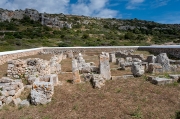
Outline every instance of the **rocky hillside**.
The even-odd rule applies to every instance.
[[[37,47],[44,46],[98,46],[127,45],[147,45],[156,44],[171,43],[171,44],[180,42],[180,24],[162,24],[151,21],[140,20],[136,19],[126,19],[128,20],[114,18],[108,19],[90,17],[86,16],[66,15],[62,13],[58,14],[39,13],[38,11],[33,9],[17,10],[13,11],[9,10],[0,9],[0,51],[27,48]]]

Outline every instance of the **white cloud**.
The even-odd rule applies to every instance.
[[[170,3],[170,0],[169,0],[156,0],[152,2],[152,7],[155,8],[167,5],[169,1]]]
[[[118,11],[109,9],[107,7],[109,1],[107,0],[79,0],[78,3],[74,4],[71,5],[71,8],[72,14],[83,15],[89,16],[93,16],[107,18],[117,17],[117,15]]]
[[[137,6],[139,6],[146,0],[130,0],[127,5],[126,8],[127,9],[135,9],[139,7]]]
[[[2,8],[14,10],[16,9],[20,9],[31,8],[36,9],[41,12],[54,13],[61,13],[59,12],[67,13],[67,7],[69,4],[69,0],[26,0],[28,1],[24,0],[10,0],[12,1],[6,0],[1,0],[0,3],[0,7]]]
[[[118,12],[116,10],[108,9],[108,4],[110,0],[78,0],[78,2],[74,4],[72,4],[71,5],[70,0],[0,0],[0,8],[8,9],[12,10],[30,8],[35,9],[39,11],[39,12],[56,13],[74,14],[90,16],[107,17],[116,17]]]

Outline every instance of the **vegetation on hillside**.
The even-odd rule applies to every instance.
[[[128,20],[116,19],[115,18],[111,19],[102,19],[92,18],[81,16],[67,16],[61,17],[61,20],[73,23],[73,28],[71,29],[64,28],[60,29],[55,28],[51,28],[47,26],[43,26],[39,21],[32,21],[29,17],[25,16],[22,20],[12,19],[10,23],[9,21],[0,22],[0,51],[13,50],[17,49],[30,48],[45,46],[50,46],[52,47],[57,46],[61,47],[74,46],[119,46],[138,45],[142,45],[161,44],[167,42],[171,42],[180,43],[180,32],[178,32],[180,29],[180,25],[176,24],[173,25],[169,24],[161,24],[150,21],[147,21],[135,19]]]

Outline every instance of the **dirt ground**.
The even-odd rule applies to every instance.
[[[133,78],[117,80],[112,80],[106,81],[105,85],[100,89],[93,89],[91,83],[87,82],[79,84],[72,84],[68,81],[72,79],[71,66],[71,59],[61,61],[62,68],[62,72],[59,76],[59,80],[64,84],[55,87],[55,92],[53,96],[52,100],[48,105],[31,106],[27,108],[22,108],[14,107],[10,105],[4,106],[2,110],[0,110],[0,118],[3,119],[131,119],[135,118],[150,119],[176,119],[178,112],[180,112],[180,85],[177,83],[161,86],[154,85],[149,82],[145,80],[146,76],[142,76],[141,78]],[[131,74],[130,70],[123,71],[121,70],[115,70],[118,66],[111,62],[111,68],[113,68],[111,71],[113,76],[114,75]],[[89,55],[84,57],[87,62],[95,62],[98,67],[98,55]],[[1,70],[1,76],[4,75],[7,64],[0,66]],[[28,91],[24,92],[22,99],[25,99],[28,95]],[[48,60],[49,56],[44,55],[43,57]],[[37,55],[33,57],[38,57]]]

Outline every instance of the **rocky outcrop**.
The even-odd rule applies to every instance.
[[[33,9],[18,10],[12,11],[13,10],[8,10],[0,9],[0,21],[6,21],[6,20],[10,22],[13,19],[23,19],[24,16],[28,16],[31,20],[38,21],[40,21],[42,25],[44,25],[54,28],[67,28],[71,29],[72,27],[72,23],[68,23],[67,21],[62,21],[57,17],[47,17],[50,16],[46,13],[39,13],[37,10]]]

